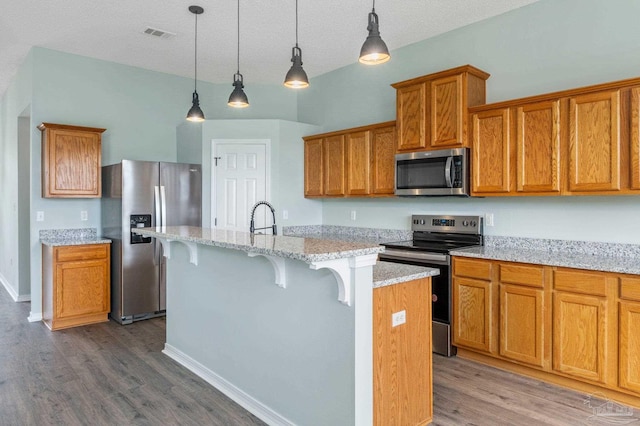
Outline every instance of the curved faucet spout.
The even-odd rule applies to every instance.
[[[275,210],[273,206],[269,202],[265,201],[258,201],[253,207],[251,211],[250,224],[250,233],[254,233],[256,230],[263,229],[267,229],[271,227],[273,235],[277,235],[276,219],[275,214]],[[255,228],[254,217],[256,209],[259,205],[264,205],[268,207],[271,211],[273,219],[273,224],[269,227]]]

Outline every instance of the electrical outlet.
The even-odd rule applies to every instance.
[[[354,210],[352,210],[350,215],[351,219],[351,220],[355,221],[356,219],[356,211]]]
[[[283,210],[282,212],[282,216],[283,220],[287,220],[289,218],[288,211],[289,210]]]
[[[493,227],[494,225],[494,214],[492,213],[486,213],[485,216],[485,225],[489,227]]]
[[[80,217],[81,221],[87,221],[88,219],[88,212],[86,211],[81,211],[80,213]]]
[[[403,310],[392,314],[392,327],[395,327],[403,324],[406,323],[406,310]]]
[[[36,214],[36,221],[40,222],[44,221],[44,211],[37,211]]]

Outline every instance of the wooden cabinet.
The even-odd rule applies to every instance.
[[[398,151],[415,151],[470,146],[467,135],[468,107],[485,103],[485,81],[490,75],[474,67],[467,65],[393,84],[391,85],[397,90],[396,103],[396,118],[398,130]]]
[[[432,359],[431,336],[431,294],[430,277],[403,283],[373,289],[373,315],[374,415],[374,425],[426,425],[432,420]],[[392,327],[392,314],[405,310],[407,323]]]
[[[385,196],[394,195],[395,171],[395,122],[386,122],[373,125],[305,137],[305,197]]]
[[[494,294],[492,278],[492,265],[490,261],[455,258],[453,266],[454,271],[453,284],[453,316],[452,320],[453,334],[453,345],[470,348],[488,353],[493,352],[493,338],[495,329],[493,318]]]
[[[545,344],[550,338],[550,322],[544,320],[547,309],[544,292],[545,282],[545,274],[542,266],[499,263],[500,295],[500,339],[499,352],[502,357],[541,368],[545,366],[544,354]]]
[[[371,153],[370,132],[367,131],[351,132],[346,135],[346,150],[347,178],[346,193],[349,195],[365,195],[370,193],[370,177]]]
[[[626,276],[621,279],[620,286],[619,317],[619,386],[627,390],[640,394],[640,281],[640,277],[633,278]]]
[[[630,147],[631,166],[630,187],[632,189],[640,190],[640,87],[635,87],[631,89],[631,124]]]
[[[107,321],[110,308],[110,244],[90,244],[88,245],[56,246],[43,246],[43,321],[51,330],[55,330],[99,322]]]
[[[393,195],[395,190],[395,162],[396,140],[396,129],[395,124],[383,127],[377,128],[371,130],[371,194],[378,195]]]
[[[321,196],[324,195],[324,179],[323,172],[324,168],[323,159],[322,138],[316,139],[308,139],[304,141],[304,193],[305,197]]]
[[[42,131],[42,197],[51,198],[101,198],[101,134],[106,130],[104,129],[64,125],[49,123],[43,123],[37,127]]]
[[[509,108],[481,112],[473,115],[472,132],[472,149],[473,153],[472,170],[472,193],[479,195],[484,194],[507,193],[510,189],[511,149],[510,118]]]
[[[589,191],[620,190],[620,156],[621,152],[620,129],[620,114],[621,110],[620,90],[613,90],[570,97],[569,130],[569,168],[568,191]]]
[[[472,195],[482,196],[545,195],[607,195],[638,194],[640,187],[640,86],[640,79],[627,80],[470,108],[473,156],[472,169]]]
[[[611,316],[615,308],[611,306],[613,299],[607,297],[608,287],[607,280],[613,279],[610,275],[602,273],[559,269],[554,272],[553,316],[553,370],[580,379],[601,383],[611,383],[610,376],[616,374],[611,364],[616,362],[617,351],[614,338],[617,331],[615,315]]]

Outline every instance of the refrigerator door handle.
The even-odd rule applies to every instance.
[[[165,186],[163,185],[164,186],[160,186],[161,200],[161,224],[162,228],[167,226],[166,207],[166,197]]]
[[[162,219],[161,218],[161,213],[160,186],[154,186],[154,196],[155,210],[154,214],[155,222],[155,226],[157,227],[161,226]],[[156,238],[153,238],[154,252],[153,260],[153,264],[156,265],[160,264],[161,258],[160,245]]]

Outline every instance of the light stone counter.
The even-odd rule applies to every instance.
[[[632,244],[622,244],[576,241],[552,240],[506,237],[494,237],[485,238],[485,246],[453,250],[450,255],[457,256],[535,264],[599,271],[632,274],[640,274],[640,246]]]
[[[325,239],[274,235],[252,234],[246,232],[184,226],[153,228],[140,228],[135,231],[142,235],[179,241],[183,241],[212,246],[238,250],[265,255],[300,260],[308,263],[376,254],[384,251],[383,247],[378,244]]]
[[[435,276],[440,274],[439,269],[419,266],[402,264],[382,261],[378,261],[373,268],[373,286],[374,288],[397,284],[418,279]]]
[[[111,240],[97,236],[96,228],[82,228],[80,229],[63,229],[41,230],[39,234],[41,244],[48,246],[67,246],[76,245],[99,244],[110,244]]]

